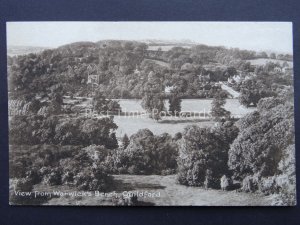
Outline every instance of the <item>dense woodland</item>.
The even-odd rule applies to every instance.
[[[251,51],[232,49],[227,49],[223,47],[211,47],[203,45],[198,45],[188,49],[180,47],[175,47],[168,51],[164,52],[158,50],[157,52],[147,51],[147,45],[142,43],[136,42],[105,41],[97,43],[76,43],[60,47],[56,49],[43,51],[42,53],[8,57],[8,75],[9,87],[11,94],[25,93],[24,98],[31,93],[35,93],[40,96],[46,96],[50,94],[53,88],[58,85],[62,86],[62,93],[83,96],[89,96],[91,88],[87,84],[88,73],[99,75],[99,85],[98,89],[102,91],[106,97],[115,98],[142,98],[147,91],[150,84],[157,82],[157,88],[163,91],[166,86],[176,86],[184,97],[213,97],[215,91],[212,82],[225,81],[231,76],[237,74],[237,70],[246,72],[250,72],[254,70],[253,66],[244,60],[258,58],[263,56]],[[148,59],[154,59],[161,60],[168,63],[169,67],[159,65]],[[208,82],[200,82],[199,75],[209,75]],[[205,69],[204,65],[214,62],[217,66]],[[287,55],[285,57],[280,56],[286,60],[291,60],[291,56]],[[88,69],[90,65],[93,69]]]
[[[228,179],[228,184],[225,189],[238,189],[242,191],[278,195],[275,204],[290,205],[295,203],[295,183],[293,77],[291,70],[283,71],[287,66],[285,61],[292,61],[292,56],[288,55],[232,49],[202,45],[196,45],[189,48],[175,47],[168,51],[149,51],[147,45],[141,42],[119,41],[101,41],[97,43],[85,42],[75,43],[39,53],[8,57],[9,107],[10,117],[9,131],[10,145],[10,175],[17,190],[32,190],[34,185],[42,182],[49,185],[59,185],[64,184],[74,186],[81,190],[106,190],[112,182],[111,174],[176,174],[179,184],[209,188],[223,188],[220,179]],[[126,135],[118,141],[114,131],[118,128],[113,116],[102,118],[86,118],[73,108],[64,103],[65,96],[71,99],[92,97],[92,108],[97,111],[108,111],[112,113],[122,110],[117,102],[110,99],[131,98],[142,99],[142,106],[147,112],[156,109],[160,111],[165,110],[164,99],[168,99],[170,104],[170,114],[181,110],[181,100],[185,98],[213,98],[211,117],[217,125],[207,128],[202,128],[196,125],[186,127],[182,133],[177,133],[173,138],[170,134],[155,135],[148,129],[141,130],[130,137]],[[238,120],[232,117],[223,107],[230,94],[220,88],[219,82],[226,82],[237,75],[242,79],[227,84],[240,93],[239,102],[246,107],[257,107],[256,111]],[[254,66],[246,60],[265,58],[282,60],[283,64],[270,62],[260,66]],[[99,79],[96,85],[88,82],[88,75],[97,75]],[[18,204],[26,201],[15,197],[10,200]],[[152,118],[159,121],[159,116],[154,114]],[[170,92],[165,91],[167,87],[172,87]]]

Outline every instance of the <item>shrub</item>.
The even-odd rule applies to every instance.
[[[253,175],[259,172],[262,177],[269,177],[281,173],[278,166],[284,154],[284,150],[290,145],[293,145],[294,141],[294,116],[293,108],[289,102],[284,102],[286,103],[277,105],[270,109],[266,109],[262,108],[262,111],[249,114],[240,120],[237,124],[240,128],[241,131],[238,136],[233,142],[229,151],[229,157],[228,164],[231,170],[234,170],[234,179],[243,179],[248,174]],[[281,102],[279,101],[272,101],[271,106],[275,102]],[[273,99],[267,99],[271,101]],[[265,103],[268,100],[264,100]]]
[[[296,191],[295,186],[289,186],[285,189],[282,189],[282,190],[277,198],[275,199],[273,204],[275,205],[286,206],[295,206],[296,204]]]
[[[247,176],[243,179],[242,184],[241,190],[245,192],[256,192],[254,191],[258,190],[258,177],[252,176]]]
[[[131,165],[133,166],[129,166],[127,170],[129,174],[134,175],[135,174],[139,174],[140,172],[140,171],[136,165]]]
[[[117,167],[117,172],[120,174],[126,174],[128,170],[127,170],[126,166],[122,166],[118,168]]]
[[[61,185],[62,183],[62,169],[60,168],[54,168],[49,171],[49,173],[44,176],[43,181],[44,184],[52,186],[53,185]]]
[[[213,128],[201,128],[195,125],[186,127],[182,137],[179,141],[179,156],[177,161],[178,163],[178,180],[181,184],[193,186],[202,186],[216,188],[220,188],[220,178],[225,174],[229,174],[227,163],[229,146],[237,135],[237,129],[232,122],[226,122]]]
[[[161,175],[165,176],[166,175],[171,175],[176,173],[176,169],[166,169],[161,171]]]
[[[155,136],[149,129],[143,129],[145,130],[140,130],[135,134],[131,136],[130,141],[126,149],[121,148],[117,150],[112,151],[106,159],[105,162],[106,167],[110,169],[111,172],[123,173],[136,174],[162,174],[162,171],[167,170],[176,170],[177,166],[176,158],[178,154],[177,151],[177,143],[173,140],[171,136],[167,134],[163,134],[159,136]]]
[[[258,184],[258,190],[262,192],[262,193],[269,194],[273,194],[278,192],[278,188],[279,188],[276,182],[276,177],[274,176],[272,177],[265,177],[261,178],[261,179]]]
[[[229,179],[225,176],[227,175],[223,175],[220,180],[220,185],[222,190],[228,190],[229,186],[230,182],[229,184]]]
[[[122,196],[117,198],[113,200],[113,202],[115,206],[135,206],[139,205],[139,203],[137,195],[134,195],[127,198],[125,198]]]
[[[86,168],[81,172],[80,172],[74,176],[74,184],[81,190],[91,191],[98,190],[104,191],[108,188],[111,183],[112,179],[101,165],[100,167],[96,168]]]
[[[72,172],[66,171],[68,172],[64,172],[62,176],[62,183],[65,184],[72,184],[74,181],[74,174]]]
[[[33,186],[33,185],[32,181],[26,178],[22,178],[20,179],[14,180],[10,180],[10,188],[9,186],[10,199],[9,197],[10,204],[15,204],[19,205],[28,204],[34,199],[34,195],[29,195],[21,196],[16,194],[15,191],[26,192],[32,192]]]
[[[31,180],[27,178],[22,178],[17,180],[14,186],[14,189],[17,191],[27,192],[31,192],[33,188],[33,184],[32,180]]]
[[[25,177],[26,170],[24,169],[25,165],[22,162],[18,161],[10,161],[9,164],[9,176],[12,178],[20,178]]]
[[[41,176],[45,176],[47,174],[51,171],[51,168],[44,166],[39,170],[39,172]]]
[[[40,174],[38,169],[37,168],[33,168],[29,170],[26,173],[26,178],[32,182],[33,184],[37,184],[41,182],[42,178],[41,174]]]

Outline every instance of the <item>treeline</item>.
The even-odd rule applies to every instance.
[[[25,115],[27,116],[12,116],[9,125],[9,132],[10,154],[9,163],[10,167],[9,171],[10,181],[10,202],[16,204],[40,204],[36,201],[47,201],[48,197],[42,198],[24,197],[16,195],[14,191],[26,191],[31,192],[35,184],[43,183],[50,186],[55,185],[67,185],[74,186],[78,189],[87,191],[94,190],[104,191],[108,189],[112,181],[108,168],[104,163],[109,151],[118,148],[118,142],[114,132],[117,126],[111,117],[99,118],[89,118],[81,117],[75,118],[56,116]]]
[[[238,136],[233,142],[229,151],[229,159],[228,163],[229,167],[234,173],[233,175],[234,179],[243,180],[241,188],[245,191],[254,191],[258,190],[266,194],[275,193],[282,195],[280,201],[285,201],[282,203],[291,205],[295,203],[295,144],[294,115],[293,96],[289,94],[291,92],[287,91],[276,98],[265,98],[259,101],[257,110],[238,121],[237,125],[241,131]]]
[[[118,149],[111,151],[106,159],[105,163],[108,170],[115,174],[158,174],[165,175],[172,174],[176,173],[177,166],[178,146],[177,141],[181,138],[181,134],[179,133],[173,137],[166,133],[159,135],[154,135],[151,131],[147,129],[143,129],[132,135],[129,140],[123,139],[123,145]]]
[[[252,192],[258,192],[266,194],[276,194],[277,196],[273,203],[280,205],[294,205],[296,200],[295,193],[295,151],[294,116],[293,97],[290,90],[284,90],[279,97],[274,97],[264,98],[259,101],[257,111],[247,115],[234,124],[227,122],[220,126],[211,128],[200,128],[196,126],[187,127],[183,133],[181,143],[179,146],[178,179],[180,183],[187,185],[220,188],[223,183],[219,181],[224,174],[227,181],[227,188],[239,186],[241,191]]]
[[[63,145],[64,146],[46,145],[37,145],[31,146],[25,145],[12,145],[10,148],[10,184],[10,202],[14,204],[40,204],[52,198],[48,196],[40,197],[39,195],[37,198],[32,195],[27,197],[15,195],[14,191],[25,191],[29,192],[33,191],[33,185],[42,183],[48,186],[63,185],[75,186],[78,190],[89,191],[93,190],[108,191],[112,183],[112,178],[109,174],[106,168],[102,163],[108,152],[105,147],[93,145],[87,147]]]
[[[236,74],[236,69],[246,71],[250,71],[249,64],[244,60],[257,57],[256,52],[236,49],[227,49],[223,47],[212,47],[203,45],[199,45],[188,48],[175,47],[166,52],[157,52],[159,59],[169,63],[170,67],[165,67],[147,59],[148,55],[147,50],[148,46],[144,43],[129,41],[102,41],[97,43],[87,42],[80,42],[62,46],[56,49],[46,50],[37,54],[31,54],[19,56],[8,57],[8,74],[9,90],[19,95],[27,95],[32,92],[39,96],[46,96],[50,93],[53,86],[60,84],[64,95],[85,96],[91,95],[93,89],[103,92],[107,98],[142,98],[145,91],[145,83],[149,80],[150,72],[155,73],[163,85],[162,92],[166,86],[178,86],[181,90],[183,96],[190,97],[199,97],[203,98],[213,95],[207,92],[215,92],[212,88],[207,87],[207,82],[211,82],[226,81],[228,77]],[[95,74],[99,76],[99,82],[97,86],[93,87],[87,83],[88,74]],[[210,63],[220,63],[228,65],[222,68],[212,70],[202,67]],[[208,76],[206,81],[199,79],[199,75]]]
[[[81,117],[75,118],[52,116],[47,117],[36,115],[29,116],[12,116],[9,125],[9,143],[15,145],[35,145],[39,144],[68,145],[81,145],[86,146],[94,144],[98,145],[102,145],[110,149],[118,147],[118,145],[114,131],[118,128],[117,127],[112,118],[107,117],[103,118],[89,118]]]
[[[231,87],[240,93],[239,99],[240,103],[248,107],[257,105],[260,99],[268,97],[272,97],[281,96],[282,92],[290,88],[293,84],[293,76],[292,72],[284,72],[278,71],[274,68],[280,68],[280,64],[269,62],[264,65],[256,67],[254,74],[250,78],[245,79],[241,82],[232,82],[230,85]]]

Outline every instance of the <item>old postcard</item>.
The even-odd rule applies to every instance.
[[[10,205],[17,205],[173,206],[291,206],[296,204],[293,68],[293,46],[292,23],[286,22],[7,22],[7,71],[9,106],[9,153]]]

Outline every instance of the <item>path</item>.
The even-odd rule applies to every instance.
[[[161,66],[166,67],[170,69],[170,64],[166,62],[158,60],[152,59],[147,59],[145,60],[151,61]]]
[[[238,98],[240,94],[240,93],[236,91],[224,83],[222,83],[221,88],[224,90],[228,91],[233,98]]]

